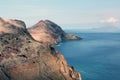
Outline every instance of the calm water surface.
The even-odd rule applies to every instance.
[[[74,65],[77,71],[81,72],[81,73],[83,80],[120,80],[120,33],[72,33],[82,37],[84,39],[79,41],[78,40],[72,41],[63,42],[59,45],[55,47],[55,48],[63,54],[70,65]]]

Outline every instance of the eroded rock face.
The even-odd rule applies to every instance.
[[[48,20],[43,21],[42,19],[41,21],[40,21],[36,24],[33,26],[29,28],[28,29],[28,30],[33,38],[38,41],[51,44],[55,44],[63,40],[69,40],[82,39],[80,37],[70,34],[64,32],[61,27],[54,23]]]
[[[47,44],[39,42],[33,39],[27,31],[24,22],[17,20],[5,20],[1,18],[0,21],[0,80],[81,80],[80,74],[77,71],[76,73],[73,67],[68,65],[66,61],[62,55],[52,47]],[[5,30],[7,31],[4,31]]]
[[[15,34],[19,32],[21,28],[22,29],[27,29],[24,27],[26,27],[24,22],[19,20],[14,20],[10,19],[0,18],[0,34],[4,33],[2,34],[7,33],[11,33]]]

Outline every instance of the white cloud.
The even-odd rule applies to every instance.
[[[100,20],[101,23],[118,23],[119,21],[119,20],[113,17],[111,17],[109,18],[104,20]]]

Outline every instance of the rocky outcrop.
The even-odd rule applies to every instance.
[[[23,21],[7,19],[4,19],[0,18],[0,80],[81,80],[80,74],[77,71],[76,73],[73,67],[68,65],[66,61],[62,55],[52,47],[49,45],[42,42],[39,42],[33,39],[28,32]]]
[[[63,31],[61,27],[54,23],[48,20],[43,21],[42,19],[41,21],[40,21],[36,24],[29,28],[28,29],[28,30],[34,39],[41,42],[47,43],[51,44],[49,43],[54,44],[56,44],[61,41],[64,40],[73,40],[77,39],[75,40],[79,39],[77,40],[82,39],[80,37],[70,34],[67,33]]]

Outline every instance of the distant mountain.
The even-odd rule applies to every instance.
[[[69,40],[82,39],[80,37],[70,34],[67,33],[62,30],[62,28],[53,22],[49,20],[45,20],[45,21],[42,20],[40,21],[36,24],[29,28],[28,29],[28,30],[34,39],[41,42],[41,41],[46,43],[55,44],[63,40]]]
[[[101,25],[97,26],[99,27],[93,28],[92,27],[92,31],[99,32],[120,32],[120,28],[117,26],[109,24],[103,24]]]

